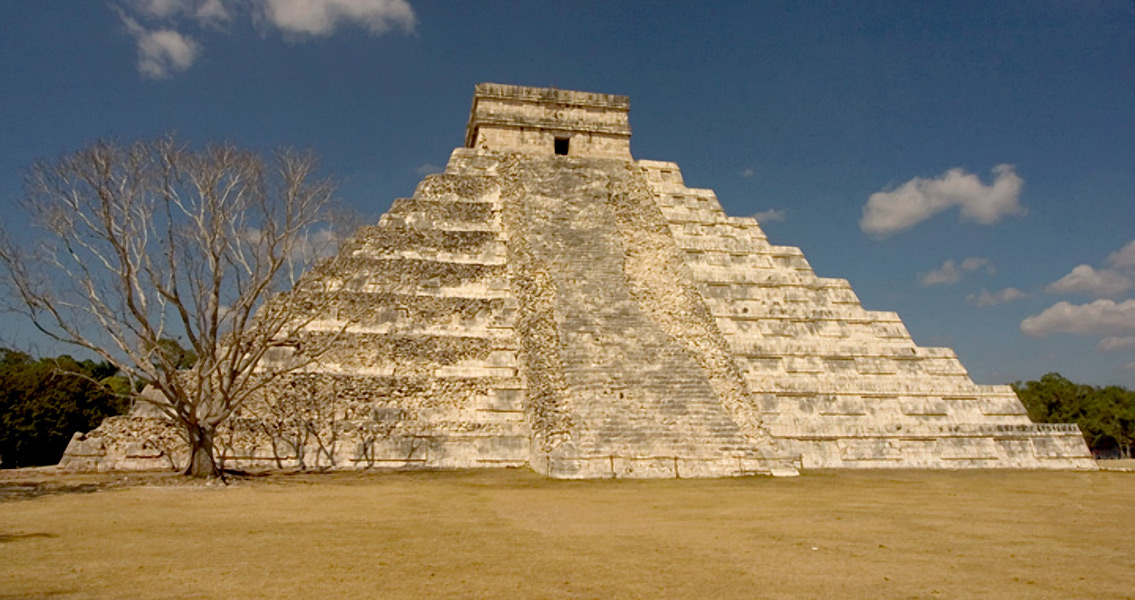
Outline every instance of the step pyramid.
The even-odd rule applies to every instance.
[[[627,97],[483,83],[476,87],[465,147],[453,151],[444,173],[425,177],[411,198],[397,200],[376,225],[362,228],[331,263],[306,277],[332,279],[338,291],[334,306],[310,325],[311,335],[344,331],[324,360],[279,386],[277,401],[249,407],[228,425],[218,444],[227,464],[247,468],[412,468],[529,467],[553,477],[714,477],[757,473],[789,475],[802,468],[1095,468],[1077,426],[1033,424],[1010,387],[975,385],[951,349],[917,347],[896,313],[864,310],[846,280],[817,277],[798,248],[770,244],[755,219],[726,216],[712,190],[685,187],[677,164],[631,158]],[[176,465],[185,452],[170,424],[141,412],[108,420],[92,433],[77,434],[61,463],[76,468],[141,468]]]

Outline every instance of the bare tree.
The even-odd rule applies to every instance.
[[[319,244],[333,242],[329,221],[332,185],[314,175],[315,161],[311,154],[282,150],[267,161],[257,154],[222,144],[195,151],[170,138],[125,145],[102,142],[53,162],[39,162],[29,169],[21,205],[30,216],[36,238],[8,227],[0,239],[0,260],[14,296],[12,306],[52,339],[82,347],[119,367],[133,382],[146,381],[163,393],[156,405],[180,426],[190,451],[186,474],[201,477],[220,475],[212,444],[218,426],[274,380],[317,360],[336,336],[304,336],[304,331],[321,311],[312,304],[328,300],[326,280],[311,276],[297,286],[298,276],[320,255]],[[170,337],[185,340],[198,358],[192,369],[179,370],[177,358],[166,350]],[[269,360],[273,347],[290,346],[287,360]]]

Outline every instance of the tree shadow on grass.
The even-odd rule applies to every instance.
[[[60,536],[58,534],[43,532],[35,532],[31,533],[0,533],[0,544],[9,543],[28,539],[41,538],[56,538]]]
[[[62,483],[19,482],[0,482],[0,502],[32,499],[47,495],[92,493],[109,487],[103,484],[89,483],[68,484]]]

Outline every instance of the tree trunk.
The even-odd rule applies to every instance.
[[[185,475],[198,478],[212,478],[221,476],[221,471],[213,456],[215,428],[210,425],[202,425],[196,424],[187,427],[189,440],[190,458]]]

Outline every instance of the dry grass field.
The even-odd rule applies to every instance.
[[[62,475],[41,471],[0,474],[0,598],[1063,598],[1130,598],[1135,596],[1135,474],[1119,472],[821,472],[790,479],[755,478],[702,481],[550,481],[526,471],[294,475],[242,480],[226,487],[186,484],[171,476]]]

